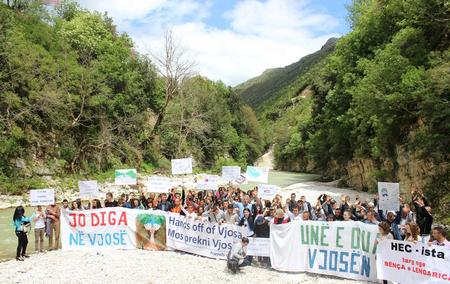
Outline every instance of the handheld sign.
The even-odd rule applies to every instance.
[[[30,204],[31,206],[46,205],[51,205],[55,203],[55,198],[54,189],[42,189],[40,190],[30,190]]]
[[[211,175],[201,174],[196,176],[196,189],[199,190],[217,190],[218,186],[218,182],[219,178],[217,175]]]
[[[136,169],[118,169],[120,170],[115,170],[115,184],[118,185],[136,185],[137,183],[137,173]]]
[[[173,175],[186,174],[191,174],[192,172],[192,158],[186,158],[182,159],[175,159],[171,160],[171,164],[172,172]]]
[[[99,196],[99,191],[98,184],[96,180],[92,180],[88,181],[78,181],[78,185],[80,192],[80,198],[86,197],[90,198],[94,198]]]
[[[173,186],[173,184],[170,178],[161,176],[154,176],[156,175],[148,177],[148,182],[147,184],[148,192],[157,192],[155,193],[162,192],[169,192],[170,190]]]
[[[272,185],[265,185],[262,184],[258,185],[258,197],[262,199],[268,200],[272,200],[275,196],[276,195],[279,188],[279,187]]]
[[[267,183],[268,181],[269,168],[255,167],[251,166],[247,166],[247,173],[246,171],[247,176],[247,180],[253,182]]]
[[[257,256],[270,257],[270,238],[249,238],[249,243],[247,249],[247,255],[253,256]]]
[[[222,180],[226,181],[227,182],[239,179],[241,175],[241,168],[238,166],[223,166],[222,169]]]
[[[399,183],[378,182],[379,207],[380,210],[387,211],[398,211],[400,207],[399,196]]]

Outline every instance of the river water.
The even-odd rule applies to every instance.
[[[17,238],[14,232],[14,228],[12,223],[12,219],[14,208],[0,209],[0,261],[11,259],[15,257],[15,252],[17,245]],[[285,187],[297,183],[311,181],[317,179],[317,175],[310,174],[286,172],[274,171],[269,171],[269,184],[273,184],[281,187]],[[33,253],[35,249],[34,246],[34,233],[32,229],[28,237],[29,241],[27,249],[27,253]],[[25,213],[26,217],[31,216],[35,208],[27,207]],[[244,189],[250,188],[256,185],[255,183],[250,183],[241,187]],[[44,247],[47,248],[49,240],[45,239]]]

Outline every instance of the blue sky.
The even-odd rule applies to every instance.
[[[177,41],[187,52],[189,59],[196,62],[196,72],[215,80],[221,80],[230,85],[235,85],[260,74],[266,69],[288,65],[319,49],[329,37],[343,35],[349,31],[349,25],[346,20],[347,11],[345,5],[350,4],[352,0],[96,0],[79,0],[80,5],[88,9],[103,12],[108,12],[121,32],[127,32],[132,38],[139,52],[147,54],[157,55],[162,49],[162,42],[164,31],[171,28]]]

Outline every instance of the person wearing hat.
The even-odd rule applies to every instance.
[[[243,237],[240,242],[235,243],[228,254],[227,267],[234,273],[236,273],[238,268],[241,267],[247,266],[251,264],[251,260],[252,259],[247,256],[247,247],[249,243],[249,239],[247,237]]]

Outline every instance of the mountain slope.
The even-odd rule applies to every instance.
[[[330,38],[320,50],[312,54],[305,56],[298,61],[285,67],[270,69],[266,70],[259,76],[242,83],[235,87],[235,91],[239,94],[243,101],[255,109],[260,109],[267,101],[276,99],[279,96],[283,94],[278,91],[293,83],[297,78],[308,71],[313,66],[332,52],[338,39],[336,38]]]

